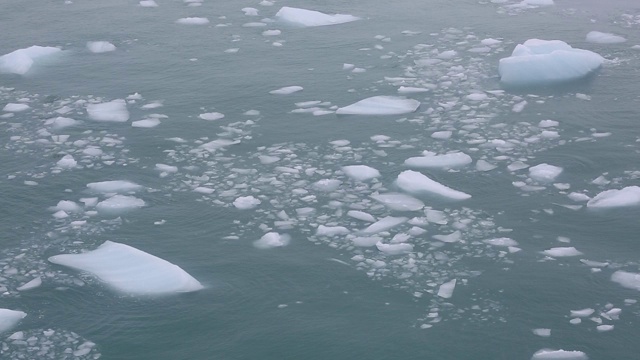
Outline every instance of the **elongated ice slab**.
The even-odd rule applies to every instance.
[[[396,255],[408,253],[413,251],[413,245],[407,243],[387,244],[380,242],[376,242],[376,246],[378,250],[388,255]]]
[[[26,104],[14,103],[8,103],[3,107],[2,111],[9,112],[20,112],[28,110],[30,106]]]
[[[640,205],[640,186],[630,186],[622,189],[617,189],[607,190],[600,193],[587,202],[587,207],[596,209],[612,208],[621,207],[636,206]]]
[[[456,200],[463,200],[471,198],[471,195],[448,187],[429,178],[422,173],[410,170],[406,170],[398,175],[396,183],[399,187],[405,191],[413,193],[429,193]]]
[[[569,257],[582,255],[583,253],[579,251],[574,247],[555,247],[550,249],[543,251],[544,254],[553,257]]]
[[[640,291],[640,274],[623,271],[620,270],[613,273],[611,277],[611,280],[626,288],[632,289]]]
[[[565,42],[558,40],[550,40],[530,39],[521,44],[517,45],[510,57],[502,58],[499,63],[499,73],[503,84],[511,86],[543,85],[576,80],[587,76],[599,68],[604,61],[603,57],[591,51],[573,48]]]
[[[577,351],[555,350],[543,349],[538,351],[532,356],[531,360],[586,360],[588,359],[587,355],[583,352]]]
[[[144,188],[140,185],[129,181],[123,180],[113,180],[111,181],[95,182],[87,184],[87,188],[92,191],[96,192],[105,193],[126,193],[133,192]]]
[[[407,166],[417,168],[452,168],[461,167],[469,164],[472,162],[472,158],[466,154],[461,152],[452,153],[439,155],[434,155],[415,157],[411,157],[403,163]]]
[[[27,314],[21,311],[17,311],[8,309],[0,308],[0,333],[6,332],[11,329],[20,322],[23,318],[27,316]]]
[[[298,92],[303,90],[303,87],[299,86],[286,86],[269,92],[270,94],[279,95],[288,95],[293,93]]]
[[[360,232],[367,234],[375,234],[380,232],[385,231],[401,224],[409,220],[405,217],[395,217],[387,216],[377,221],[369,226]]]
[[[353,104],[336,109],[336,114],[349,115],[395,115],[411,113],[416,111],[420,105],[419,101],[402,97],[388,96],[374,96],[359,101]]]
[[[201,17],[187,17],[185,18],[181,18],[177,20],[176,21],[177,24],[190,25],[204,25],[209,24],[209,20],[207,18]]]
[[[107,241],[95,250],[80,254],[65,254],[49,257],[50,262],[93,274],[102,281],[116,290],[133,295],[156,295],[196,291],[204,288],[198,281],[178,266],[148,253],[127,245],[109,241]]]
[[[128,121],[129,117],[129,112],[128,112],[125,100],[121,99],[117,99],[106,103],[90,104],[87,106],[87,110],[88,114],[91,119],[96,121],[113,122],[124,122]]]
[[[20,75],[26,74],[37,61],[45,58],[60,52],[61,49],[54,47],[32,46],[27,48],[17,50],[7,54],[0,56],[0,73],[12,73]]]
[[[551,165],[544,163],[534,166],[529,168],[529,176],[533,179],[539,182],[551,182],[557,178],[563,170],[563,168],[557,166]]]
[[[278,20],[294,25],[304,27],[308,27],[332,25],[340,24],[359,20],[360,18],[351,15],[343,14],[338,14],[330,15],[317,11],[298,8],[286,7],[282,7],[275,15]]]

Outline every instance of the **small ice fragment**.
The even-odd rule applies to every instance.
[[[30,106],[26,104],[12,103],[8,103],[3,107],[3,111],[8,112],[20,112],[28,110]]]
[[[588,317],[592,315],[595,311],[594,309],[590,308],[584,308],[586,309],[575,310],[571,310],[570,312],[570,316],[575,318],[578,317]]]
[[[408,253],[413,251],[413,245],[406,243],[389,244],[385,244],[381,242],[376,242],[376,246],[378,250],[388,255],[396,255]]]
[[[252,196],[245,196],[243,197],[238,197],[238,198],[234,200],[233,205],[237,208],[241,210],[245,210],[252,209],[258,206],[261,202],[260,200]]]
[[[344,235],[350,233],[349,229],[345,227],[341,226],[331,226],[319,225],[317,229],[316,230],[316,235],[319,236],[330,236],[328,237],[339,235]]]
[[[436,240],[441,241],[447,243],[454,243],[459,241],[462,237],[462,235],[460,231],[457,230],[452,233],[448,234],[441,234],[435,235],[432,237]]]
[[[444,140],[448,139],[452,137],[453,133],[452,131],[447,130],[445,131],[438,131],[434,132],[431,134],[431,138],[437,139]]]
[[[171,173],[175,173],[178,171],[178,167],[170,165],[158,163],[155,165],[155,169],[162,172]]]
[[[147,119],[144,119],[136,121],[133,121],[131,124],[132,127],[141,128],[152,128],[158,126],[161,122],[159,119],[155,118],[151,118]]]
[[[303,90],[303,87],[299,86],[286,86],[288,87],[283,87],[269,92],[270,94],[281,95],[288,95],[293,93],[298,92]]]
[[[294,25],[304,27],[322,26],[340,24],[358,20],[359,18],[351,15],[339,14],[331,15],[316,11],[289,7],[283,7],[276,13],[275,17],[281,21]]]
[[[412,170],[407,170],[398,175],[396,183],[399,187],[405,191],[413,193],[422,193],[424,192],[434,194],[455,200],[463,200],[471,198],[471,195],[452,189],[429,178],[423,174]]]
[[[533,334],[538,336],[545,337],[549,337],[551,334],[551,329],[545,328],[538,328],[532,330]]]
[[[262,236],[259,240],[254,241],[253,244],[256,248],[262,249],[266,249],[278,247],[282,247],[288,245],[290,241],[290,236],[287,234],[280,234],[276,232],[268,232]]]
[[[158,4],[153,0],[142,0],[139,2],[139,6],[144,7],[158,7]]]
[[[27,291],[38,287],[42,285],[42,279],[39,277],[37,277],[17,288],[18,291]]]
[[[107,41],[89,41],[91,42],[87,42],[87,48],[90,52],[95,53],[102,53],[114,51],[116,50],[116,46],[111,43]]]
[[[371,198],[382,203],[383,204],[393,210],[400,211],[414,211],[421,210],[425,205],[422,201],[411,196],[399,193],[387,193],[383,194],[379,194],[371,195]]]
[[[207,18],[201,17],[187,17],[185,18],[181,18],[177,20],[176,21],[177,24],[190,25],[202,25],[209,24],[209,20]]]
[[[199,118],[204,120],[211,121],[219,120],[225,117],[224,114],[217,112],[212,112],[208,113],[204,113],[199,115]]]
[[[626,288],[632,289],[640,291],[640,274],[618,270],[611,275],[611,280]]]
[[[96,209],[100,212],[107,213],[118,213],[143,207],[147,204],[141,199],[131,196],[120,195],[118,194],[100,202],[96,205]]]
[[[442,298],[448,299],[452,297],[454,290],[456,285],[457,279],[454,279],[440,285],[437,295]]]
[[[351,210],[347,212],[347,215],[356,219],[368,222],[374,222],[377,220],[371,214],[361,211],[355,210]]]
[[[506,247],[517,246],[518,244],[515,240],[505,237],[501,237],[503,238],[497,238],[485,240],[482,241],[485,243],[493,246]]]
[[[419,101],[402,97],[386,96],[374,96],[359,101],[350,105],[336,109],[336,114],[347,115],[397,115],[415,112],[420,105]]]
[[[555,350],[543,349],[538,351],[532,356],[531,360],[588,360],[587,356],[584,352],[578,351]]]
[[[603,332],[610,331],[614,329],[614,325],[598,325],[596,328],[598,332]]]
[[[123,180],[114,180],[110,181],[96,182],[87,184],[87,188],[92,191],[96,192],[105,193],[126,193],[133,192],[139,190],[143,188],[142,186],[132,182]]]
[[[87,106],[87,110],[88,114],[91,119],[96,121],[115,122],[124,122],[128,121],[129,117],[129,113],[127,109],[125,100],[121,99],[117,99],[106,103],[90,104]]]
[[[553,257],[569,257],[582,255],[583,253],[579,251],[574,247],[556,247],[543,251],[544,254]]]
[[[57,166],[61,167],[62,168],[69,169],[73,168],[77,166],[77,162],[73,157],[73,156],[68,154],[64,156],[57,162]]]
[[[563,168],[552,165],[547,164],[543,163],[529,168],[529,176],[534,180],[540,182],[551,182],[555,180],[562,172]]]
[[[442,168],[446,169],[451,168],[456,168],[468,165],[472,162],[472,158],[467,154],[460,152],[455,152],[446,154],[415,157],[410,158],[405,160],[404,164],[409,167],[422,168]]]
[[[378,170],[366,165],[351,165],[349,166],[343,166],[342,170],[347,176],[356,181],[360,181],[362,182],[376,178],[382,176]]]

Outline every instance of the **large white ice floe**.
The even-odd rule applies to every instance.
[[[587,202],[587,208],[600,209],[621,207],[636,206],[640,205],[640,186],[629,186],[624,188],[607,190],[600,193]]]
[[[21,311],[17,311],[8,309],[0,308],[0,333],[6,332],[11,329],[20,322],[23,318],[27,316],[27,314]]]
[[[611,280],[626,288],[632,289],[640,291],[640,274],[628,272],[620,270],[615,272],[611,276]]]
[[[558,40],[550,40],[530,39],[521,44],[517,45],[510,57],[500,59],[499,66],[499,73],[503,84],[510,86],[544,85],[576,80],[587,76],[599,68],[604,61],[603,57],[596,53],[586,50],[573,48],[565,42]]]
[[[91,104],[87,105],[87,112],[91,120],[107,122],[125,122],[129,120],[129,112],[128,112],[125,100],[121,99],[117,99],[112,101],[104,103]]]
[[[440,285],[437,295],[442,298],[448,299],[452,297],[456,284],[457,281],[458,280],[454,279]]]
[[[27,48],[17,50],[7,54],[0,56],[0,73],[11,73],[21,75],[26,74],[31,68],[35,62],[60,52],[61,49],[54,47],[32,46]]]
[[[130,246],[115,242],[107,241],[95,250],[80,254],[65,254],[49,257],[50,262],[93,274],[99,279],[116,290],[133,295],[157,295],[197,291],[204,287],[199,282],[180,267],[165,260]]]
[[[374,96],[359,101],[350,105],[336,109],[336,114],[351,115],[395,115],[411,113],[416,111],[420,105],[419,101],[402,97],[388,96]]]
[[[472,162],[472,158],[467,154],[460,152],[451,153],[438,155],[434,154],[429,154],[424,156],[407,158],[404,163],[407,166],[417,168],[455,168],[464,166],[469,164]]]
[[[448,187],[429,178],[422,173],[410,170],[406,170],[399,174],[396,181],[397,186],[403,190],[412,193],[428,193],[437,195],[455,200],[463,200],[471,198],[471,195]]]
[[[338,14],[330,15],[318,11],[289,7],[283,7],[275,14],[276,18],[283,22],[302,27],[308,27],[332,25],[340,24],[358,20],[361,18],[346,14]]]
[[[126,193],[133,192],[144,188],[140,185],[129,181],[123,180],[112,180],[110,181],[94,182],[86,185],[88,189],[95,192],[106,193]]]
[[[587,360],[588,356],[584,352],[578,351],[557,350],[543,349],[538,351],[532,356],[531,360]]]

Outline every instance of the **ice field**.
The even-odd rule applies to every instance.
[[[163,0],[91,2],[29,0],[0,4],[0,146],[2,208],[0,250],[0,359],[425,359],[584,360],[635,359],[640,351],[640,256],[640,129],[640,10],[634,1],[522,0],[356,2]]]

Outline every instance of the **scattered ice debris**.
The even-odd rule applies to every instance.
[[[96,182],[87,184],[87,188],[92,191],[102,193],[128,193],[137,191],[142,189],[142,186],[133,182],[128,181],[124,180],[112,180],[110,181]]]
[[[452,297],[454,290],[456,285],[457,279],[454,279],[440,285],[440,286],[438,290],[437,295],[442,298],[448,299]]]
[[[116,46],[113,44],[107,41],[91,41],[86,44],[88,50],[93,53],[100,53],[111,52],[116,50]]]
[[[275,17],[279,20],[296,26],[307,27],[334,25],[355,21],[361,19],[352,15],[340,14],[330,15],[318,11],[287,7],[283,7],[276,13]]]
[[[95,250],[79,254],[66,254],[49,257],[50,262],[93,274],[112,288],[125,293],[135,295],[156,295],[196,291],[204,288],[198,281],[178,266],[167,261],[127,245],[110,241],[106,241]]]
[[[279,95],[288,95],[293,93],[298,92],[303,90],[303,87],[299,86],[286,86],[288,87],[283,87],[269,92],[270,94]]]
[[[101,354],[98,352],[96,344],[83,338],[77,334],[66,330],[40,329],[31,329],[24,331],[20,331],[13,334],[0,343],[0,358],[9,360],[30,359],[81,360],[94,360],[100,358]]]
[[[640,274],[618,270],[611,275],[611,280],[626,288],[632,289],[640,291]]]
[[[362,182],[370,180],[381,176],[380,172],[376,169],[366,165],[350,165],[348,166],[343,166],[342,170],[347,176],[353,180]]]
[[[120,214],[120,213],[143,207],[147,204],[141,199],[131,196],[117,194],[107,199],[97,203],[96,208],[99,212],[106,214]]]
[[[511,56],[500,60],[499,69],[502,83],[509,86],[545,85],[575,80],[585,77],[599,68],[604,61],[603,57],[591,51],[573,48],[565,42],[558,40],[549,41],[536,39],[530,39],[515,48]]]
[[[204,25],[209,24],[209,22],[208,18],[202,17],[187,17],[185,18],[181,18],[177,20],[176,21],[177,24],[192,25]]]
[[[21,311],[12,310],[0,308],[0,333],[3,333],[11,329],[17,325],[23,318],[27,316],[27,314]]]
[[[353,104],[336,109],[336,114],[355,115],[395,115],[411,113],[416,111],[420,105],[419,101],[402,97],[386,96],[374,96],[359,101]]]
[[[471,198],[471,195],[448,187],[429,178],[422,173],[410,170],[406,170],[399,174],[395,183],[403,190],[412,193],[429,193],[455,200],[463,200]]]
[[[544,250],[543,253],[548,256],[555,257],[571,257],[576,256],[583,255],[583,253],[579,251],[574,247],[555,247],[547,250]]]
[[[225,117],[225,115],[221,113],[217,112],[211,112],[209,113],[204,113],[199,115],[199,118],[204,120],[211,121],[219,120]]]
[[[529,168],[529,176],[534,180],[538,182],[544,183],[553,182],[560,174],[563,170],[563,168],[552,165],[547,164],[543,163]]]
[[[31,68],[34,63],[40,60],[60,52],[61,49],[54,47],[32,46],[27,48],[16,50],[10,53],[0,56],[0,73],[11,73],[21,75],[26,74]]]
[[[531,360],[588,360],[588,356],[584,352],[578,351],[554,350],[547,349],[543,349],[538,351],[532,356]]]
[[[87,105],[87,112],[91,120],[109,122],[125,122],[129,120],[129,112],[128,112],[125,100],[121,99],[117,99],[109,102],[93,104]]]
[[[268,232],[259,239],[253,242],[253,245],[257,248],[261,249],[265,249],[285,246],[289,244],[291,237],[287,234],[280,234],[276,232]]]
[[[472,158],[467,154],[460,152],[455,152],[446,154],[438,155],[432,153],[428,153],[423,156],[409,158],[403,163],[407,166],[417,168],[441,168],[448,169],[466,166],[472,162]]]
[[[392,210],[399,211],[416,211],[420,210],[424,208],[424,203],[420,200],[408,195],[399,193],[387,193],[383,194],[377,194],[371,195],[371,198],[383,204]]]
[[[621,207],[636,206],[640,205],[640,186],[629,186],[624,188],[607,190],[600,193],[587,202],[587,207],[594,209],[601,209]]]
[[[242,197],[239,197],[234,200],[233,205],[237,208],[241,210],[245,210],[252,209],[258,206],[261,202],[260,200],[252,196],[246,196]]]
[[[618,35],[596,31],[590,31],[586,36],[586,41],[594,43],[603,44],[613,44],[622,43],[628,40],[623,37]]]
[[[532,330],[533,334],[538,336],[545,337],[550,337],[551,335],[551,329],[545,328],[538,328]]]
[[[3,107],[2,111],[9,112],[20,112],[28,110],[30,106],[26,104],[16,103],[8,103]]]

